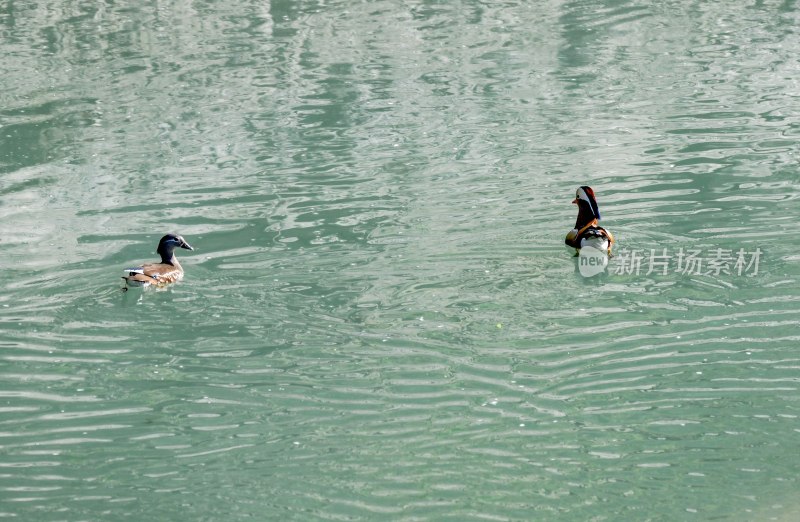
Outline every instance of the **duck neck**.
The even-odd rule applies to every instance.
[[[596,221],[594,213],[588,203],[580,199],[578,202],[579,211],[575,226],[576,229],[580,230],[587,227]]]
[[[161,261],[163,264],[167,264],[175,266],[180,266],[174,254],[174,248],[164,247],[159,249],[158,253],[161,257]]]

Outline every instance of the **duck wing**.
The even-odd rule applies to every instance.
[[[126,274],[123,278],[131,286],[165,285],[180,280],[183,275],[183,271],[179,266],[163,263],[152,263],[136,267],[124,269]]]

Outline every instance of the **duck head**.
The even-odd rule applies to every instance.
[[[162,263],[170,264],[174,264],[174,250],[177,248],[181,248],[189,250],[193,250],[193,248],[186,242],[182,236],[175,234],[167,234],[160,239],[157,252],[161,257]]]
[[[600,221],[601,217],[593,190],[587,186],[582,186],[577,189],[575,199],[571,202],[578,205],[579,213],[576,222],[575,228],[579,230],[594,220]]]

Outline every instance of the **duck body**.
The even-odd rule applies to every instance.
[[[613,234],[597,224],[601,218],[598,206],[592,189],[587,186],[580,186],[576,192],[576,198],[571,202],[578,205],[579,211],[575,226],[566,236],[565,243],[569,248],[574,249],[577,256],[581,248],[590,247],[606,252],[610,256],[614,241]]]
[[[183,278],[184,272],[174,253],[175,248],[181,248],[189,250],[194,250],[181,236],[174,234],[168,234],[161,238],[156,252],[161,256],[161,262],[155,263],[148,263],[135,267],[125,269],[123,278],[127,287],[134,287],[163,286],[179,281]]]

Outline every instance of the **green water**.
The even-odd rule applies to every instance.
[[[0,518],[19,520],[501,520],[797,520],[800,435],[800,255],[797,251],[800,11],[794,1],[615,1],[485,2],[387,1],[44,2],[0,4],[0,378]],[[575,220],[574,191],[584,183],[593,186],[618,251],[605,274],[586,279],[562,242]],[[179,253],[186,280],[165,291],[120,291],[122,268],[154,259],[157,239],[170,230],[184,235],[196,251]],[[707,270],[717,250],[761,254],[758,266]],[[677,270],[676,254],[694,249],[705,259],[701,273]],[[666,275],[648,256],[669,254]],[[644,257],[640,272],[625,264],[637,253]]]

